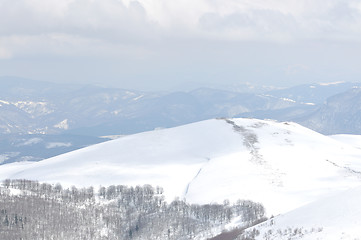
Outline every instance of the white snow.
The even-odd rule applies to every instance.
[[[250,199],[264,204],[269,215],[285,212],[324,196],[340,190],[360,185],[360,174],[349,171],[348,166],[357,171],[361,169],[360,150],[337,142],[332,139],[302,127],[296,124],[280,123],[259,121],[257,126],[254,120],[236,119],[235,123],[242,126],[246,126],[248,130],[257,136],[259,142],[254,145],[255,157],[248,151],[242,151],[212,159],[206,164],[202,168],[196,179],[193,180],[188,189],[187,201],[205,203],[209,201],[218,202],[225,198],[233,200],[237,198]],[[211,191],[199,191],[199,189],[205,189],[211,185]]]
[[[98,136],[101,138],[114,140],[115,139],[117,139],[128,135],[108,135],[106,136]]]
[[[305,103],[301,103],[307,105],[313,106],[317,105],[314,103],[309,102]]]
[[[54,110],[50,108],[52,107],[46,102],[41,102],[23,101],[16,101],[18,102],[13,102],[11,103],[20,109],[30,114],[34,114],[45,115],[54,112]]]
[[[184,197],[191,203],[223,202],[224,198],[233,201],[240,199],[247,199],[263,203],[269,215],[283,213],[324,197],[349,188],[361,185],[361,150],[310,130],[297,124],[251,119],[213,119],[174,128],[154,131],[131,135],[85,148],[35,163],[15,163],[0,166],[0,179],[13,178],[25,178],[54,183],[59,182],[65,185],[89,186],[110,185],[114,184],[135,185],[149,184],[163,186],[168,201],[177,196]]]
[[[64,119],[64,120],[53,126],[60,129],[62,129],[67,130],[69,127],[68,119]]]
[[[296,103],[296,101],[288,98],[281,98],[282,100],[290,102]]]
[[[132,99],[135,101],[136,101],[144,97],[144,95],[140,95],[138,96]]]
[[[37,144],[43,141],[43,139],[39,138],[31,138],[29,139],[28,139],[21,143],[17,144],[17,146],[30,146],[36,144]]]
[[[336,140],[353,146],[357,148],[361,148],[361,135],[342,134],[336,134],[338,135],[331,135],[330,137]]]
[[[46,144],[46,148],[48,149],[62,147],[68,147],[72,146],[72,143],[68,142],[50,142]]]
[[[314,202],[285,214],[277,216],[273,219],[267,221],[254,227],[260,231],[260,235],[256,239],[282,240],[295,239],[302,239],[309,240],[324,239],[331,240],[348,239],[352,240],[361,238],[361,204],[361,186]],[[253,228],[247,230],[251,231]]]
[[[341,84],[345,82],[343,81],[338,81],[334,82],[331,82],[319,83],[320,86],[327,86]]]
[[[0,103],[7,105],[11,104],[10,103],[6,101],[2,100],[0,100]]]
[[[124,99],[135,98],[133,97],[137,95],[137,94],[133,92],[127,91],[126,90],[124,97],[123,95],[122,99],[126,100]]]

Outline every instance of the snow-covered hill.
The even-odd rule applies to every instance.
[[[11,178],[23,178],[49,182],[80,186],[121,184],[125,185],[150,184],[164,187],[166,196],[171,200],[176,196],[185,197],[187,201],[197,203],[220,202],[224,200],[248,199],[263,203],[269,215],[283,213],[318,199],[361,184],[361,150],[312,131],[294,123],[267,121],[252,119],[214,119],[174,128],[136,134],[92,146],[35,163],[16,163],[0,166],[0,179]]]
[[[254,239],[284,240],[293,239],[313,240],[320,239],[334,240],[345,239],[360,239],[361,235],[361,209],[360,205],[361,199],[361,186],[353,189],[342,192],[330,197],[316,201],[283,215],[280,215],[246,231],[249,235],[255,228],[259,231],[259,235]]]

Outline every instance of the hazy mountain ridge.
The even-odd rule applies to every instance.
[[[58,155],[63,153],[68,152],[91,145],[109,140],[110,139],[85,136],[81,136],[61,134],[62,135],[38,134],[23,135],[3,134],[0,140],[0,164],[5,164],[13,162],[28,161],[38,161]]]
[[[359,114],[350,107],[357,109],[358,98],[341,104],[350,106],[342,109],[340,116],[332,120],[332,114],[336,114],[334,109],[321,104],[329,97],[353,86],[358,86],[358,83],[343,83],[303,85],[281,90],[254,92],[251,85],[242,88],[245,92],[230,91],[207,88],[201,88],[186,92],[158,93],[106,88],[84,85],[58,84],[11,77],[2,77],[0,80],[2,87],[0,91],[0,133],[5,134],[2,141],[5,146],[12,146],[11,140],[18,134],[18,138],[30,138],[33,134],[58,135],[65,134],[64,139],[72,135],[83,136],[85,144],[73,144],[79,147],[90,144],[100,142],[93,137],[108,135],[123,135],[177,126],[202,120],[221,117],[245,117],[263,119],[275,119],[281,121],[294,121],[320,132],[329,134],[346,132],[351,133],[360,133],[358,121]],[[53,155],[45,154],[29,154],[27,149],[7,150],[4,146],[0,155],[9,162],[18,161],[24,158],[14,156],[29,156],[25,159],[39,160],[75,149],[76,148],[59,148]],[[338,102],[343,100],[335,97],[328,101]],[[356,112],[349,118],[343,118],[349,112]],[[5,136],[11,133],[11,137]]]
[[[104,122],[118,115],[131,115],[132,106],[131,102],[138,100],[143,94],[139,92],[117,89],[106,89],[97,87],[82,85],[65,85],[39,82],[27,80],[16,79],[14,84],[5,84],[9,89],[3,88],[0,110],[0,116],[7,116],[3,111],[4,107],[8,111],[12,110],[20,115],[19,117],[4,120],[1,127],[4,129],[3,133],[20,133],[24,134],[31,133],[40,133],[44,134],[59,133],[69,129],[84,126],[90,126]],[[27,119],[26,124],[13,124],[12,120],[16,123],[17,119]],[[128,112],[122,113],[122,106],[128,106]],[[1,82],[15,81],[12,79],[2,78]],[[25,92],[25,94],[21,94],[19,98],[19,92]],[[60,124],[65,121],[67,124]]]
[[[328,98],[326,103],[319,108],[318,110],[306,117],[298,119],[300,123],[308,127],[316,130],[325,134],[338,134],[342,133],[353,134],[361,134],[361,109],[360,105],[361,101],[361,88],[355,86],[355,88]]]
[[[286,98],[295,101],[304,103],[323,104],[330,97],[347,91],[355,87],[361,86],[361,83],[353,82],[333,82],[329,83],[307,84],[300,85],[288,88],[269,91],[268,94],[277,97],[282,98]]]
[[[282,90],[276,90],[263,93],[239,92],[202,88],[187,92],[157,93],[128,90],[103,88],[83,85],[66,85],[15,78],[4,77],[0,79],[2,85],[0,107],[0,120],[2,133],[40,133],[44,134],[61,133],[66,130],[77,132],[76,128],[85,128],[89,135],[93,128],[96,136],[104,127],[104,135],[115,134],[128,134],[150,130],[161,127],[171,127],[211,118],[240,116],[261,117],[260,111],[267,117],[282,120],[289,120],[298,116],[293,109],[299,109],[305,112],[311,112],[317,104],[323,103],[328,97],[346,90],[357,84],[351,83],[342,83],[326,85],[304,85]],[[295,113],[288,116],[284,114],[280,116],[280,111],[285,111],[289,109]]]

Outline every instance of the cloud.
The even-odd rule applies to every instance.
[[[287,41],[294,37],[296,33],[297,24],[294,18],[290,15],[284,14],[278,11],[268,10],[254,10],[242,13],[234,13],[223,16],[217,13],[208,13],[203,15],[199,20],[200,26],[204,33],[215,36],[232,40],[245,40],[250,41],[255,40],[260,41],[278,41],[282,42]]]
[[[242,79],[246,80],[271,78],[277,79],[284,75],[292,77],[296,75],[300,78],[318,76],[334,77],[336,68],[329,69],[329,64],[340,69],[347,64],[352,67],[344,67],[342,74],[352,72],[355,76],[360,73],[356,63],[360,52],[361,32],[361,0],[218,0],[137,0],[20,0],[12,1],[0,0],[0,58],[3,62],[10,58],[6,65],[2,64],[0,74],[26,73],[25,68],[19,72],[19,65],[28,66],[28,72],[33,78],[44,74],[43,79],[48,79],[54,71],[59,79],[69,78],[74,75],[78,78],[103,78],[102,74],[107,73],[106,77],[116,79],[121,78],[139,81],[139,85],[143,84],[142,79],[152,79],[148,81],[170,81],[174,79],[192,81],[205,81],[223,79]],[[285,69],[299,63],[306,63],[308,70],[298,66]],[[40,66],[49,65],[47,77]],[[68,71],[67,75],[60,76]],[[306,76],[300,73],[305,72]]]
[[[80,55],[108,54],[111,56],[115,54],[126,54],[133,50],[135,54],[145,51],[143,46],[152,41],[160,35],[157,31],[158,25],[147,18],[147,14],[142,4],[136,1],[125,3],[123,1],[115,0],[94,1],[88,0],[66,0],[62,1],[52,0],[20,0],[15,2],[11,1],[0,1],[0,44],[2,57],[8,57],[10,52],[15,56],[24,55],[39,55],[46,54],[63,55],[68,56],[69,54]]]
[[[35,35],[59,33],[77,35],[90,38],[101,38],[105,40],[125,43],[140,42],[180,35],[185,38],[203,37],[207,38],[215,35],[224,40],[260,40],[271,41],[285,37],[296,39],[303,38],[332,38],[342,32],[353,38],[360,38],[361,12],[360,2],[352,0],[331,0],[326,2],[319,0],[270,0],[266,1],[234,0],[225,1],[217,0],[201,0],[197,1],[183,0],[178,1],[156,0],[131,1],[111,0],[93,1],[89,0],[20,0],[16,1],[0,1],[0,32],[1,36],[16,35]]]
[[[20,0],[15,2],[4,1],[0,7],[0,16],[2,26],[0,32],[1,36],[8,35],[36,35],[54,33],[70,34],[101,38],[116,37],[125,37],[145,33],[147,30],[147,21],[145,18],[145,11],[141,4],[137,2],[132,2],[126,7],[122,1],[110,0],[99,1],[83,0],[66,1],[48,0]]]
[[[20,36],[18,37],[60,35],[73,36],[72,39],[93,39],[90,41],[100,41],[104,44],[133,45],[161,44],[174,39],[197,39],[229,41],[262,41],[275,42],[313,40],[318,39],[349,41],[361,41],[361,2],[357,0],[294,0],[183,0],[176,1],[160,0],[104,0],[100,1],[86,0],[24,0],[10,1],[0,0],[0,37]],[[49,37],[48,41],[52,41]]]

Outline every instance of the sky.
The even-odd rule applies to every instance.
[[[345,81],[361,81],[361,0],[141,0],[135,1],[125,0],[0,0],[0,76],[15,76],[46,81],[68,83],[86,83],[104,86],[146,90],[168,90],[192,88],[204,86],[234,86],[247,83],[256,85],[277,86],[291,86],[306,83]]]

